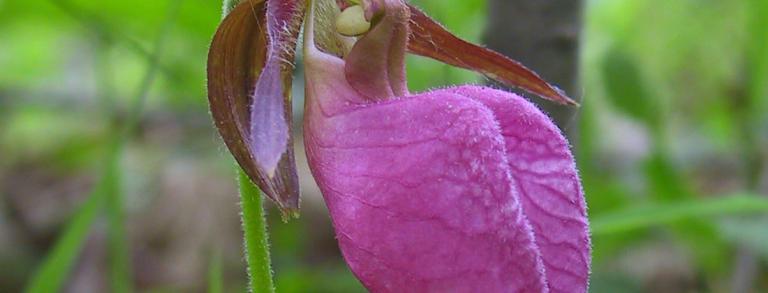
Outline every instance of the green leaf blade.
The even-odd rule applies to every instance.
[[[596,236],[623,232],[666,224],[685,219],[709,217],[733,214],[764,213],[768,212],[768,198],[751,195],[733,195],[707,199],[693,199],[664,203],[647,204],[629,208],[615,212],[604,214],[591,220],[591,233]]]

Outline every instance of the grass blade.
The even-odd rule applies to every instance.
[[[208,272],[208,293],[220,293],[224,292],[223,275],[223,268],[220,250],[216,250],[212,255],[209,265]]]
[[[594,236],[623,232],[665,224],[685,219],[697,218],[733,214],[740,214],[764,212],[768,212],[768,198],[751,195],[736,195],[732,196],[726,196],[709,199],[694,199],[663,203],[649,204],[633,207],[619,211],[602,215],[591,220],[591,231]]]
[[[51,251],[28,283],[26,292],[37,293],[59,292],[63,283],[74,263],[88,235],[91,225],[95,220],[104,204],[109,189],[117,180],[119,150],[114,143],[108,154],[104,174],[92,192],[67,225]]]
[[[109,188],[106,206],[106,211],[108,223],[109,257],[111,286],[112,292],[121,293],[133,292],[129,246],[125,228],[123,197],[119,181],[115,181]],[[121,146],[126,142],[138,124],[149,92],[156,79],[160,66],[160,59],[163,51],[165,38],[169,35],[170,30],[178,15],[183,0],[171,0],[169,6],[165,20],[154,42],[154,50],[148,61],[148,66],[129,111],[127,122],[124,126],[118,142]]]
[[[169,12],[165,22],[155,42],[155,47],[144,77],[131,106],[129,110],[129,115],[126,122],[112,137],[108,150],[103,176],[88,198],[69,222],[51,251],[28,283],[26,292],[38,293],[58,292],[62,286],[82,248],[88,235],[89,229],[102,209],[106,206],[109,228],[108,234],[109,240],[110,274],[113,292],[132,292],[132,288],[129,257],[123,217],[122,196],[120,192],[120,175],[119,160],[124,145],[135,128],[140,118],[146,98],[160,67],[160,54],[164,40],[179,11],[182,0],[173,0],[170,5]]]
[[[129,256],[128,242],[126,234],[123,205],[122,203],[123,197],[119,178],[115,178],[105,187],[106,200],[105,209],[107,217],[108,227],[107,231],[108,243],[109,270],[112,292],[119,293],[128,293],[133,291],[132,287],[131,266]],[[114,171],[119,173],[119,170]]]

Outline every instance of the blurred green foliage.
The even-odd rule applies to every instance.
[[[765,214],[768,149],[768,1],[636,0],[588,0],[585,11],[582,48],[583,99],[575,148],[594,227],[594,262],[591,286],[593,292],[696,291],[728,291],[736,263],[734,255],[742,247],[754,250],[764,268],[768,258]],[[44,262],[78,262],[88,235],[105,229],[96,218],[105,198],[88,195],[104,194],[103,181],[117,180],[113,187],[126,196],[111,207],[125,213],[126,233],[148,227],[135,225],[143,211],[153,209],[168,189],[160,188],[161,166],[179,164],[212,171],[234,187],[233,168],[210,122],[205,95],[205,64],[208,43],[221,17],[221,0],[182,0],[176,20],[162,33],[172,1],[0,0],[0,232],[13,237],[0,241],[0,266],[13,269],[0,277],[0,292],[17,291],[25,287]],[[359,292],[364,290],[343,264],[336,248],[317,248],[334,240],[315,235],[330,228],[325,217],[308,215],[284,225],[273,211],[269,218],[277,292]],[[204,247],[200,261],[208,268],[189,284],[143,277],[141,251],[130,246],[141,239],[127,237],[130,259],[135,290],[173,292],[180,290],[242,291],[246,282],[240,250]],[[487,6],[484,0],[442,1],[413,1],[462,37],[480,43]],[[459,83],[483,81],[472,73],[418,57],[408,57],[409,81],[413,91]],[[119,170],[109,172],[112,137],[133,115],[135,99],[146,90],[146,101],[136,131],[115,160]],[[72,198],[61,196],[42,198],[24,187],[82,178],[103,178],[100,184],[89,183]],[[57,222],[36,230],[21,214],[26,206],[44,206],[51,201],[62,210]],[[151,87],[145,88],[148,69],[152,66],[156,39],[165,33],[165,47]],[[73,267],[64,266],[47,275],[47,285],[71,282]],[[768,276],[764,270],[756,276],[755,291],[767,291]],[[30,169],[55,179],[37,180],[23,174]],[[212,221],[222,215],[199,217],[198,221]],[[172,206],[172,214],[189,212]],[[23,200],[38,200],[23,206]]]

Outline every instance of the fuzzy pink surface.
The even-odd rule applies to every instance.
[[[591,248],[584,195],[576,167],[567,141],[560,131],[545,114],[528,101],[514,94],[484,87],[470,86],[464,86],[445,90],[475,99],[492,111],[501,129],[501,134],[504,139],[510,174],[517,189],[517,193],[523,205],[524,212],[534,230],[536,243],[540,250],[546,272],[546,276],[551,292],[586,292],[589,273]]]
[[[403,59],[408,31],[407,11],[401,0],[380,0],[385,13],[378,25],[357,43],[344,59],[321,52],[315,47],[312,33],[305,34],[305,74],[306,94],[304,130],[305,144],[310,167],[328,206],[342,253],[354,274],[373,292],[586,292],[590,262],[590,241],[583,193],[568,143],[554,124],[532,104],[515,94],[478,86],[461,86],[412,95],[407,92]],[[313,32],[311,16],[306,31]]]
[[[305,118],[305,144],[313,174],[322,191],[331,214],[342,252],[352,270],[369,290],[376,292],[547,292],[550,286],[556,292],[585,292],[589,262],[589,242],[583,197],[567,143],[554,125],[530,103],[513,94],[482,87],[463,86],[378,102],[364,100],[350,87],[342,74],[344,62],[336,57],[324,55],[307,63],[307,102]]]

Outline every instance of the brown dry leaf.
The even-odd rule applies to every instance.
[[[254,155],[254,148],[262,147],[257,144],[249,144],[251,136],[251,107],[255,85],[266,63],[268,47],[266,12],[266,2],[262,0],[248,0],[241,3],[222,21],[213,39],[208,56],[208,96],[211,110],[216,126],[230,151],[247,174],[260,188],[264,193],[276,203],[285,215],[297,215],[299,203],[298,181],[292,147],[287,147],[273,172],[263,167],[263,163],[257,162]],[[290,105],[288,101],[285,122],[290,130]],[[290,93],[280,93],[282,98]],[[287,146],[293,145],[290,138]],[[254,107],[254,111],[265,110]]]
[[[499,53],[462,40],[449,32],[442,26],[417,8],[409,5],[411,12],[411,34],[408,45],[409,52],[434,59],[458,67],[475,71],[495,80],[510,86],[518,87],[552,101],[563,104],[578,105],[575,101],[566,96],[564,92],[545,81],[535,73],[518,62]]]

